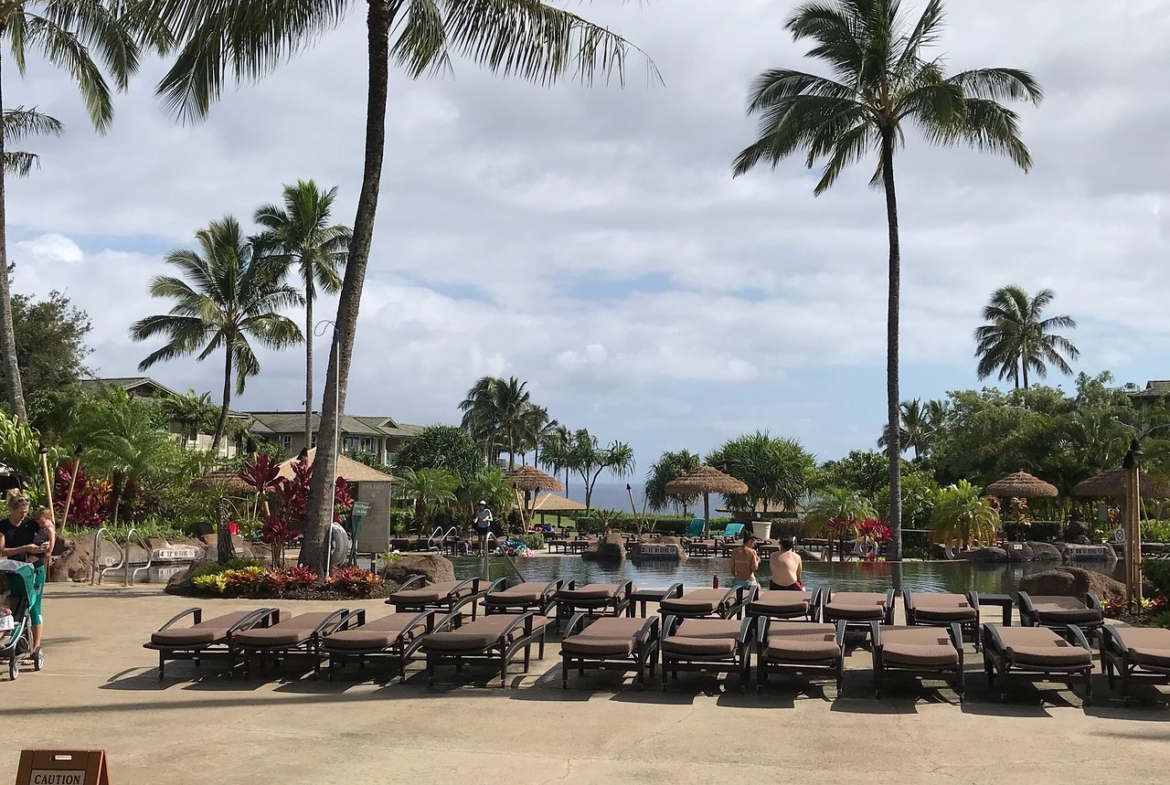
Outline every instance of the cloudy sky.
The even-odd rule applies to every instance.
[[[561,423],[634,445],[641,473],[665,448],[704,451],[756,427],[799,439],[823,460],[873,445],[884,419],[885,217],[882,196],[865,186],[873,167],[864,164],[823,197],[812,197],[813,176],[796,162],[733,181],[729,163],[755,132],[743,109],[751,77],[774,65],[814,69],[782,29],[792,0],[661,0],[647,4],[594,2],[583,11],[638,43],[655,59],[666,85],[649,85],[636,64],[625,88],[568,84],[547,88],[494,79],[461,62],[452,76],[417,82],[393,79],[385,176],[346,410],[424,424],[453,421],[463,392],[481,375],[516,375]],[[1170,5],[1154,0],[1102,4],[1085,0],[951,0],[944,49],[949,67],[1014,66],[1034,71],[1048,94],[1041,108],[1020,107],[1036,167],[1026,176],[1002,159],[928,148],[912,135],[898,162],[903,252],[903,395],[929,398],[976,385],[971,334],[990,291],[1005,284],[1056,289],[1056,311],[1078,319],[1079,371],[1111,370],[1122,382],[1170,377],[1170,311],[1165,308],[1170,166],[1164,147],[1170,100],[1163,78],[1170,70]],[[93,318],[91,365],[100,376],[132,375],[151,347],[128,340],[130,322],[170,307],[145,292],[168,250],[190,246],[194,230],[229,212],[246,221],[259,204],[278,199],[282,184],[304,177],[340,187],[339,221],[351,223],[361,173],[365,91],[363,14],[359,14],[279,73],[226,95],[205,124],[182,128],[165,115],[151,92],[162,65],[152,61],[117,105],[116,123],[105,138],[91,132],[74,89],[63,76],[36,62],[19,82],[5,52],[5,105],[35,105],[67,123],[67,136],[25,143],[42,155],[42,170],[8,188],[8,221],[16,292],[64,291]],[[268,354],[237,408],[296,410],[301,404],[303,353]],[[176,389],[220,390],[221,364],[190,359],[155,367],[149,374]]]

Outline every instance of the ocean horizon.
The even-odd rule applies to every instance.
[[[630,498],[625,482],[611,482],[607,483],[599,481],[594,487],[591,507],[596,510],[612,510],[628,514],[632,513]],[[583,484],[580,479],[571,477],[567,492],[562,494],[575,501],[585,504],[585,495]],[[636,514],[640,516],[643,511],[645,484],[640,482],[630,482]],[[715,513],[715,507],[723,505],[723,497],[713,493],[711,500],[711,518],[730,517],[723,513]],[[673,505],[658,512],[646,506],[645,510],[647,514],[676,514],[682,516],[682,507]],[[692,515],[702,515],[702,503],[701,499],[687,511]]]

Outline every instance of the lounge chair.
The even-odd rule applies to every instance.
[[[894,592],[892,588],[885,593],[855,592],[833,592],[829,590],[822,612],[822,617],[826,623],[834,624],[840,620],[844,620],[850,629],[859,630],[868,635],[870,631],[870,622],[875,621],[888,625],[893,625],[894,607]]]
[[[667,615],[663,621],[660,649],[662,673],[662,689],[666,690],[668,677],[677,679],[679,671],[692,671],[738,673],[740,690],[744,691],[749,678],[753,620],[745,619],[680,617]]]
[[[244,667],[244,677],[248,676],[251,660],[257,657],[262,665],[266,655],[274,658],[274,664],[284,657],[304,657],[312,662],[315,677],[320,677],[320,666],[324,658],[321,646],[323,639],[337,631],[349,628],[351,612],[347,608],[330,612],[313,612],[282,618],[278,610],[271,625],[243,630],[235,634],[234,641],[240,652]]]
[[[403,584],[385,600],[386,604],[392,605],[398,613],[416,613],[428,610],[441,610],[449,614],[470,603],[472,618],[477,618],[477,601],[486,591],[480,589],[480,579],[476,578],[467,580],[436,583],[429,586],[421,586],[425,576],[414,576]]]
[[[235,636],[244,631],[259,627],[266,627],[276,620],[279,612],[272,608],[265,608],[229,613],[203,621],[203,609],[196,607],[187,609],[166,622],[157,632],[153,633],[144,648],[157,651],[159,656],[159,680],[164,678],[166,661],[192,660],[198,667],[204,659],[223,658],[229,662],[229,676],[235,668],[237,651]],[[177,623],[187,617],[191,617],[192,627],[174,627]]]
[[[803,618],[811,622],[819,622],[823,596],[821,588],[814,591],[762,590],[746,605],[745,612],[750,617],[765,617],[775,619],[794,619]]]
[[[912,592],[906,589],[903,594],[907,623],[912,626],[936,626],[949,627],[957,623],[964,634],[964,639],[973,643],[977,652],[980,647],[979,636],[980,610],[978,593],[973,590],[964,595],[955,593]]]
[[[564,586],[564,580],[560,579],[550,582],[524,582],[508,587],[506,578],[502,578],[491,586],[484,596],[484,613],[513,613],[533,610],[543,616],[547,616],[557,603],[557,592]]]
[[[1092,653],[1084,634],[1077,626],[1070,626],[1064,637],[1048,627],[1008,627],[984,622],[982,629],[984,667],[990,686],[994,687],[995,679],[1017,674],[1034,681],[1061,681],[1070,685],[1079,678],[1085,686],[1084,706],[1090,706],[1092,699]],[[1006,701],[1006,691],[1001,680],[1000,691],[1001,701]]]
[[[684,618],[699,618],[704,617],[729,618],[733,615],[742,616],[742,606],[753,598],[758,590],[755,585],[744,589],[735,586],[725,589],[684,589],[682,595],[664,597],[659,603],[659,613],[665,616],[669,615]]]
[[[758,619],[759,627],[757,635],[758,646],[757,693],[761,692],[770,672],[784,672],[808,677],[826,674],[835,680],[838,694],[841,690],[844,667],[844,643],[847,623],[843,619],[834,624],[785,620],[776,620],[770,616]]]
[[[398,666],[400,682],[405,680],[406,667],[418,650],[423,636],[433,630],[437,611],[430,610],[415,614],[403,613],[393,613],[367,622],[365,609],[360,609],[351,618],[351,624],[346,629],[335,632],[323,640],[322,647],[329,656],[329,679],[333,678],[335,671],[355,659],[362,670],[368,660],[388,659]]]
[[[568,585],[558,590],[556,594],[557,616],[557,627],[559,631],[561,621],[571,618],[575,614],[584,610],[589,616],[606,615],[619,616],[629,608],[631,600],[630,596],[634,590],[632,581],[608,584],[589,584],[578,588],[575,581],[569,581]]]
[[[636,688],[643,689],[648,675],[653,677],[659,642],[659,618],[655,616],[648,618],[599,618],[591,621],[587,627],[582,627],[590,616],[585,612],[578,612],[570,621],[561,645],[562,667],[562,687],[567,690],[569,672],[575,668],[583,677],[585,670],[634,671]]]
[[[1099,600],[1093,592],[1088,593],[1083,601],[1073,597],[1063,596],[1030,596],[1027,592],[1019,591],[1018,598],[1021,625],[1025,627],[1043,626],[1065,635],[1071,625],[1075,625],[1091,640],[1104,625],[1104,614]]]
[[[880,698],[882,689],[889,677],[898,674],[912,675],[919,678],[940,678],[949,681],[963,702],[964,688],[963,633],[958,622],[954,622],[945,628],[916,626],[896,627],[882,625],[875,621],[871,625],[872,650],[876,697]]]
[[[1170,685],[1170,629],[1125,627],[1108,625],[1103,628],[1100,643],[1102,669],[1107,677],[1110,689],[1115,689],[1115,679],[1120,675],[1122,696],[1125,704],[1129,706],[1131,682],[1138,680]]]
[[[422,637],[421,648],[425,653],[429,687],[433,686],[436,666],[443,660],[454,659],[458,671],[467,662],[484,662],[499,666],[502,687],[506,685],[507,669],[518,652],[524,650],[524,673],[529,671],[532,643],[539,643],[538,659],[543,659],[545,642],[546,618],[530,612],[519,614],[490,614],[468,622],[461,621],[462,611],[454,611],[435,625],[434,631]]]

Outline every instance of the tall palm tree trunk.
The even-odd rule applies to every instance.
[[[305,402],[304,445],[307,449],[311,445],[312,423],[313,383],[313,300],[308,290],[306,290],[306,379]]]
[[[888,222],[889,242],[887,349],[887,397],[889,438],[887,448],[889,464],[889,523],[892,538],[890,560],[893,564],[892,576],[894,588],[900,593],[902,587],[902,534],[900,472],[901,436],[900,432],[901,418],[899,380],[900,244],[896,195],[893,168],[894,128],[882,128],[881,150]]]
[[[222,404],[211,448],[212,455],[217,457],[220,444],[224,435],[232,388],[231,381],[233,362],[230,344],[226,349],[225,370],[225,377]]]
[[[27,420],[20,369],[16,353],[16,346],[8,268],[5,177],[4,167],[0,164],[0,268],[0,310],[0,351],[3,355],[3,365],[5,381],[5,391],[11,413],[22,420]],[[5,150],[4,133],[0,132],[0,161],[4,160]],[[0,112],[3,106],[2,86],[0,86]],[[0,23],[0,38],[5,31],[6,25]]]
[[[327,374],[319,427],[320,434],[331,433],[345,403],[348,376],[362,290],[372,241],[385,148],[389,77],[390,29],[399,6],[390,7],[384,0],[368,0],[368,63],[369,77],[363,178],[345,272],[339,298],[336,327],[339,337],[333,342]],[[336,448],[331,439],[321,439],[316,452],[307,513],[301,563],[324,572],[328,538],[333,508],[333,488],[329,487],[336,459]]]

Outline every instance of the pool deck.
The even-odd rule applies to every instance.
[[[853,651],[842,698],[831,686],[799,693],[792,687],[772,684],[762,696],[725,689],[726,679],[684,673],[669,693],[621,689],[621,675],[591,673],[562,692],[556,640],[532,674],[512,678],[513,689],[485,688],[491,674],[468,668],[459,687],[452,668],[441,670],[437,687],[429,690],[416,665],[405,685],[257,678],[228,680],[209,665],[203,681],[190,663],[169,664],[166,682],[158,682],[155,654],[141,647],[154,629],[196,600],[165,595],[159,589],[50,585],[45,599],[47,669],[0,685],[0,699],[9,709],[0,782],[13,782],[20,748],[106,748],[114,785],[238,783],[478,783],[508,785],[624,783],[675,785],[754,782],[839,783],[878,777],[904,785],[950,781],[969,783],[1163,782],[1170,765],[1170,691],[1161,687],[1161,700],[1125,708],[1098,676],[1092,709],[1063,687],[1052,685],[1042,708],[1034,689],[1023,684],[1006,705],[992,698],[981,674],[971,674],[967,704],[959,705],[950,689],[906,685],[879,701],[872,697],[868,650]],[[257,606],[255,601],[203,601],[219,611]],[[301,612],[340,604],[277,602],[270,604]],[[968,669],[981,669],[981,659],[968,647]],[[346,606],[388,611],[378,600]],[[1154,688],[1144,687],[1140,697],[1155,698]]]

